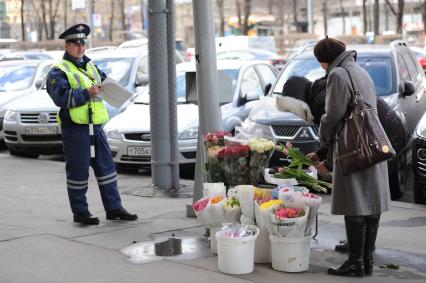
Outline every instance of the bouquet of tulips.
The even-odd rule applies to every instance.
[[[257,139],[250,139],[248,143],[250,150],[250,178],[251,184],[256,185],[261,181],[264,180],[264,170],[268,167],[269,161],[271,157],[275,147],[275,143],[273,141],[262,138]]]
[[[272,233],[277,236],[294,238],[299,237],[304,237],[307,219],[307,216],[309,211],[309,207],[294,207],[280,206],[270,213],[270,217],[272,224]]]

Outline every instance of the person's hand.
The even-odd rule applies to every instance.
[[[323,162],[325,161],[321,162],[315,166],[317,170],[317,173],[320,175],[325,175],[329,173],[330,172],[326,167],[324,163],[326,162]]]
[[[95,96],[99,94],[103,89],[104,88],[100,85],[94,85],[92,86],[88,89],[90,97],[91,96]]]
[[[317,162],[321,161],[320,160],[320,159],[316,153],[314,152],[307,154],[307,157],[311,160]]]

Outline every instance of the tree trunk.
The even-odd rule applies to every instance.
[[[267,7],[268,5],[268,12],[271,16],[273,14],[273,10],[274,0],[268,0]]]
[[[114,4],[115,0],[110,0],[111,9],[111,13],[109,25],[109,35],[110,41],[113,41],[113,31],[114,15]]]
[[[397,22],[397,28],[396,32],[399,34],[402,34],[402,24],[404,11],[404,7],[405,1],[403,0],[398,0],[398,5]]]
[[[41,3],[41,8],[42,18],[43,28],[45,35],[46,40],[48,37],[48,27],[46,17],[46,10],[45,1],[42,0]]]
[[[21,26],[22,36],[22,40],[23,42],[26,41],[25,30],[24,13],[24,8],[25,0],[21,0],[20,14],[21,18]]]
[[[145,20],[144,7],[144,0],[140,0],[140,5],[141,21],[141,27],[142,31],[143,31],[145,27],[144,24]]]
[[[67,27],[67,14],[68,13],[64,12],[64,31]],[[64,0],[64,4],[63,8],[64,7],[63,11],[68,11],[68,0]]]
[[[249,19],[251,11],[251,0],[245,0],[244,5],[244,18],[243,33],[244,35],[248,35],[249,29]]]
[[[363,26],[364,36],[367,33],[368,29],[367,19],[367,15],[366,0],[363,0],[362,8],[363,14]]]
[[[345,34],[346,28],[345,13],[345,11],[343,7],[343,3],[342,0],[340,0],[341,15],[342,19],[342,34]]]
[[[279,30],[279,34],[282,35],[284,34],[284,7],[286,6],[282,5],[285,3],[281,3],[280,5],[279,3],[278,11],[279,15],[278,19],[279,17],[279,26],[281,29]]]
[[[240,0],[235,0],[236,2],[236,10],[238,22],[238,25],[240,33],[242,33],[242,22],[241,9],[241,5]]]
[[[422,15],[423,23],[424,27],[424,31],[426,34],[426,0],[424,0],[423,4]]]
[[[375,0],[374,5],[374,35],[376,36],[380,34],[379,28],[380,24],[379,11],[379,0]]]
[[[219,33],[220,31],[220,36],[224,36],[225,32],[225,25],[224,8],[224,0],[216,0],[217,7],[218,7],[220,22],[220,28]]]
[[[120,5],[121,17],[121,21],[122,31],[126,31],[127,30],[126,17],[125,4],[125,0],[121,0],[119,3]],[[123,37],[125,37],[127,41],[127,39],[126,35]]]
[[[293,14],[294,24],[296,28],[296,31],[299,32],[300,30],[300,26],[299,24],[297,14],[298,16],[297,9],[297,0],[293,0]]]

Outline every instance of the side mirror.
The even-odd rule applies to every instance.
[[[245,100],[247,101],[251,101],[260,99],[260,97],[259,93],[255,92],[247,92],[245,95]]]
[[[40,79],[36,81],[35,84],[36,89],[40,89],[44,84],[45,81],[41,79]]]
[[[145,74],[138,74],[136,77],[135,85],[136,87],[140,86],[144,86],[148,84],[149,82],[149,76]]]
[[[266,84],[264,89],[264,93],[266,96],[269,92],[272,86],[271,82],[270,84],[269,82],[268,84]]]
[[[403,89],[403,93],[405,96],[409,96],[415,93],[415,88],[414,84],[410,81],[406,81],[405,80]]]

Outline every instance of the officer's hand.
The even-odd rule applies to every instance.
[[[103,89],[103,87],[99,85],[94,85],[88,89],[90,97],[91,96],[95,96],[99,94]]]
[[[306,156],[311,160],[317,162],[321,161],[320,160],[320,159],[316,153],[314,152],[310,153]]]

